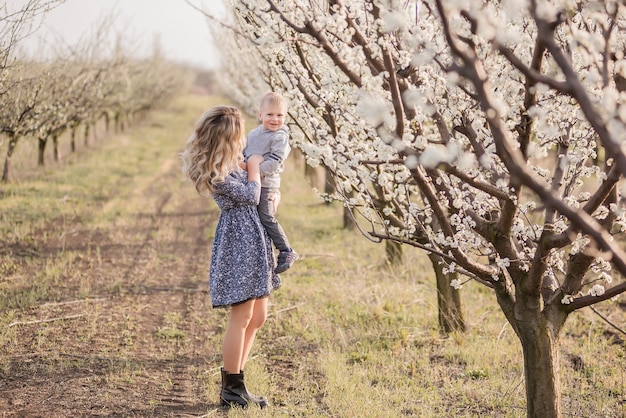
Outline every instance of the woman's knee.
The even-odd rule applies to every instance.
[[[231,309],[230,322],[232,322],[243,328],[247,328],[252,320],[254,316],[254,305],[252,301],[248,301],[241,304],[234,305]]]
[[[256,300],[249,326],[259,329],[266,321],[267,319],[267,298],[263,298]]]
[[[253,316],[250,321],[249,326],[258,329],[262,327],[266,321],[267,317],[267,315],[253,315]]]

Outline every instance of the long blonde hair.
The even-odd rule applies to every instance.
[[[192,180],[199,194],[204,195],[214,191],[214,185],[224,181],[225,177],[234,171],[239,169],[238,164],[243,158],[242,153],[245,143],[244,130],[244,121],[240,111],[236,107],[220,105],[206,111],[197,123],[194,132],[187,140],[184,151],[180,155],[182,162],[182,171],[188,178]]]

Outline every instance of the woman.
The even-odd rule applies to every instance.
[[[210,291],[213,307],[230,307],[230,315],[222,346],[223,365],[220,404],[226,406],[255,404],[263,408],[269,404],[266,398],[249,393],[245,387],[243,370],[258,330],[266,320],[269,294],[280,286],[280,278],[274,271],[274,258],[269,238],[260,221],[257,208],[261,191],[259,165],[263,160],[262,155],[253,155],[247,161],[247,172],[240,168],[245,143],[243,119],[239,109],[229,106],[217,106],[206,112],[198,122],[181,155],[184,174],[191,179],[200,195],[211,194],[221,211],[213,243],[210,270]]]

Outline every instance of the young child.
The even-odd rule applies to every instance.
[[[223,365],[220,403],[224,406],[256,404],[262,408],[268,405],[267,399],[249,393],[245,385],[243,371],[257,331],[266,320],[269,294],[280,286],[280,278],[274,271],[274,258],[271,242],[260,220],[257,208],[261,191],[259,167],[263,160],[262,155],[250,155],[247,164],[247,173],[239,167],[245,142],[243,119],[239,109],[228,106],[217,106],[206,112],[198,122],[181,155],[184,174],[191,179],[200,195],[211,194],[221,210],[213,242],[210,269],[210,293],[213,307],[230,307],[230,315],[222,346]]]
[[[289,269],[300,256],[292,249],[286,235],[276,217],[277,208],[280,201],[280,174],[284,169],[284,163],[291,150],[289,143],[289,130],[284,124],[287,108],[286,100],[278,93],[270,92],[265,95],[261,102],[258,117],[262,123],[248,134],[247,144],[243,151],[246,162],[251,155],[259,154],[263,155],[264,159],[260,166],[261,178],[261,195],[258,210],[261,221],[274,245],[279,251],[275,273],[279,274]]]

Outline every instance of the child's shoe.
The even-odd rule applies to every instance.
[[[292,249],[288,251],[280,251],[278,257],[277,266],[274,272],[277,274],[283,273],[291,267],[297,259],[298,261],[299,255]]]

